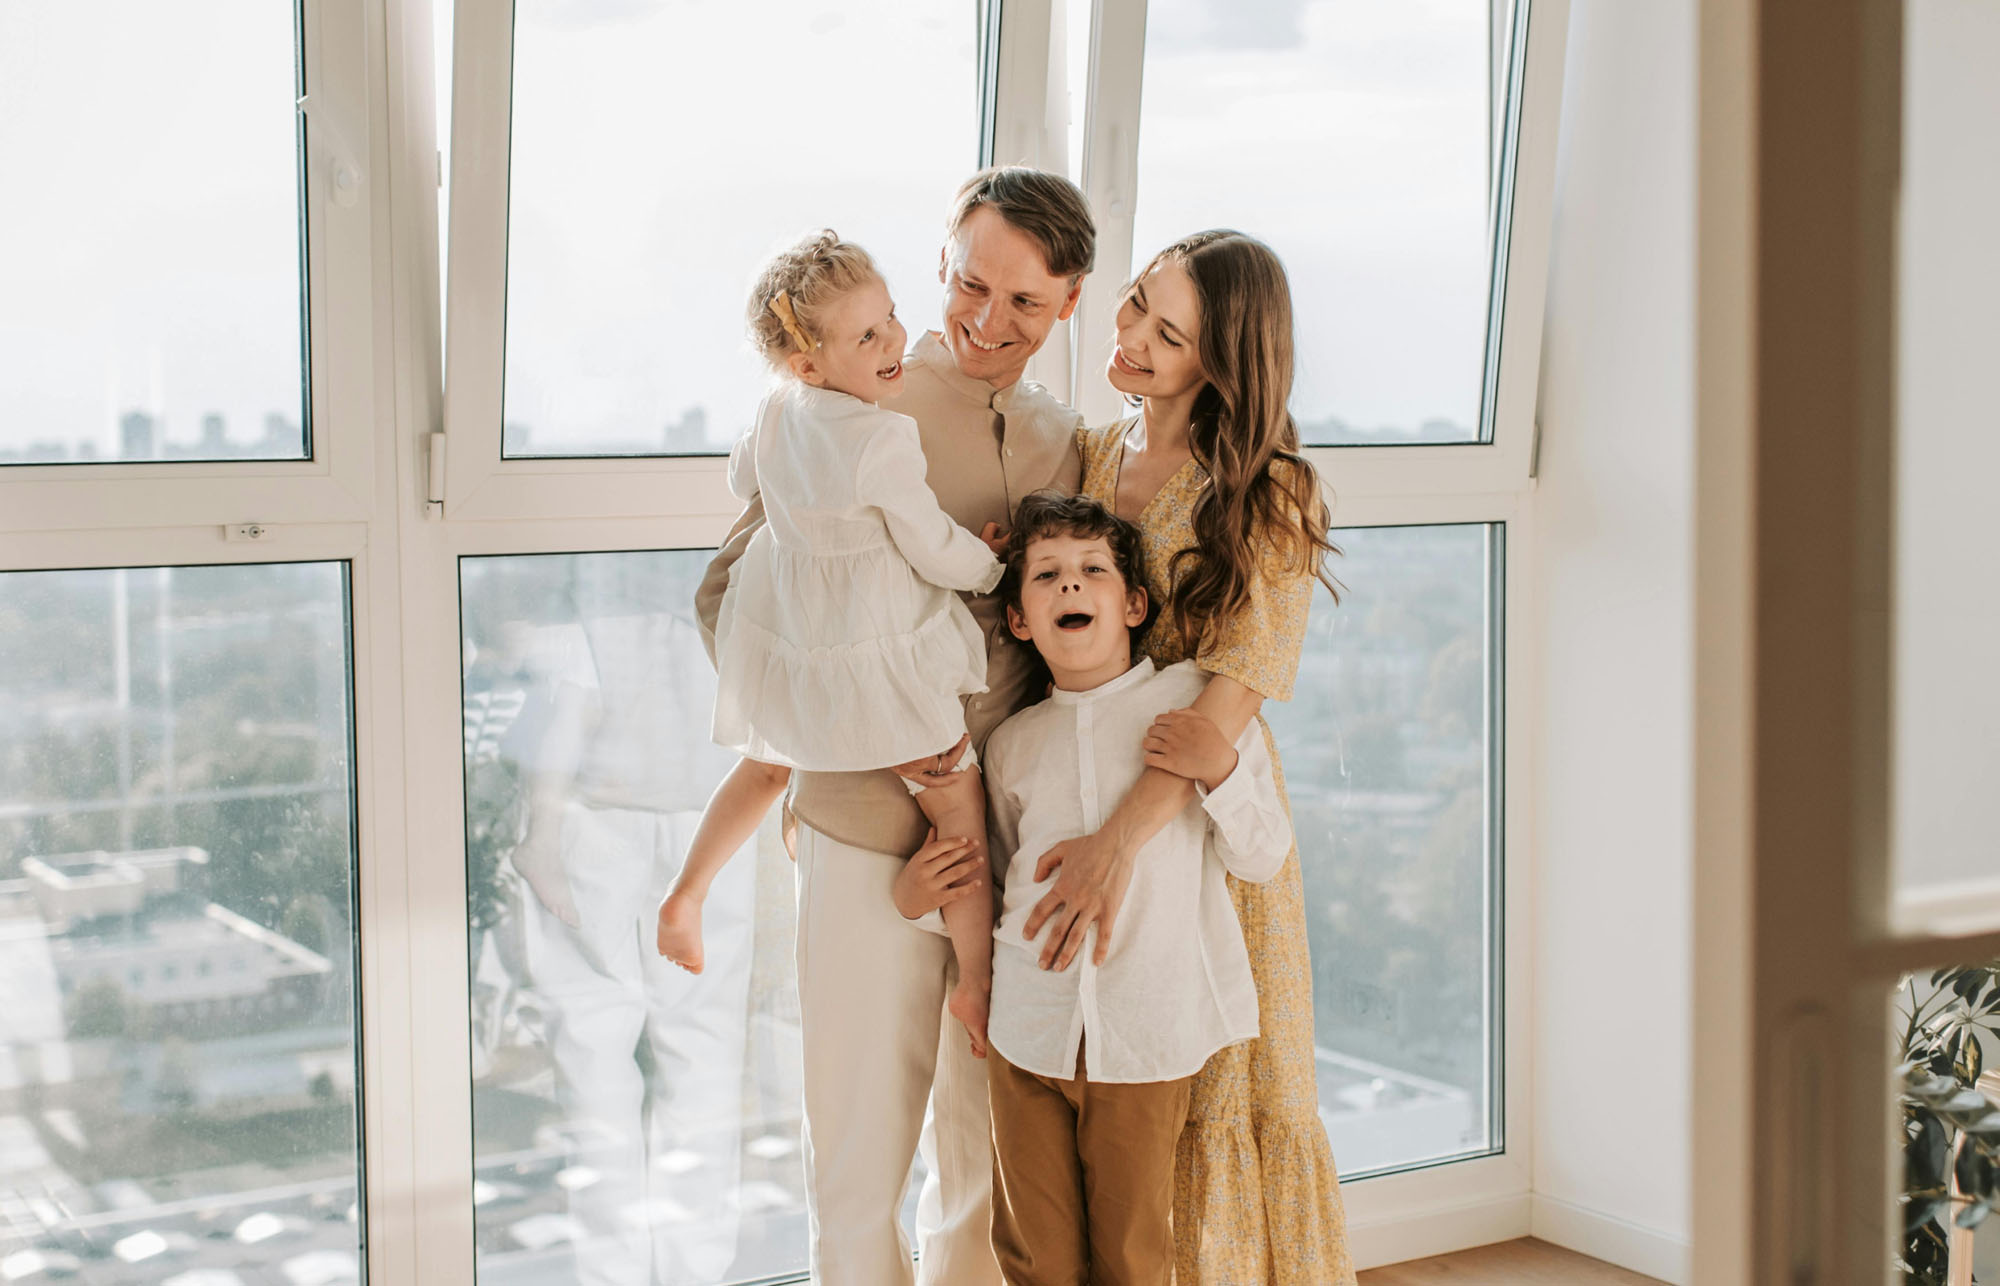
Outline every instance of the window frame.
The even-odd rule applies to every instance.
[[[376,394],[374,204],[387,179],[369,122],[368,25],[361,9],[324,0],[298,0],[308,106],[299,109],[304,139],[300,211],[305,221],[306,359],[301,375],[309,382],[308,458],[297,460],[98,462],[0,466],[0,532],[29,532],[98,527],[272,522],[350,522],[366,518],[374,502],[375,436],[367,430],[381,412]],[[334,173],[348,166],[358,180],[358,198],[343,206],[334,196]]]

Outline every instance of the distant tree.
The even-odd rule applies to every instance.
[[[69,1004],[69,1034],[78,1039],[113,1038],[125,1035],[127,1028],[127,1006],[124,990],[115,980],[102,976],[92,978],[77,988]]]

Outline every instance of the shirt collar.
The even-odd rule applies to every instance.
[[[1059,688],[1052,688],[1051,697],[1058,705],[1072,705],[1095,701],[1101,698],[1113,695],[1135,686],[1154,674],[1154,665],[1150,658],[1143,656],[1124,673],[1091,689],[1083,691],[1070,691]]]
[[[949,350],[943,345],[938,331],[927,331],[919,338],[910,355],[912,360],[929,369],[950,389],[980,406],[1000,411],[1008,410],[1021,386],[1020,380],[1004,389],[996,390],[988,382],[967,376],[958,367]]]

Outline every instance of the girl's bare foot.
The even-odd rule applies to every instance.
[[[976,1058],[984,1059],[987,1055],[987,1032],[991,985],[990,980],[961,978],[951,993],[947,1005],[949,1012],[965,1026],[969,1034],[972,1052]]]
[[[661,904],[658,915],[657,946],[662,956],[692,974],[701,974],[704,964],[701,925],[701,900],[676,889],[667,895]]]

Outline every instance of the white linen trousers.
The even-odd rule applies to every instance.
[[[891,900],[891,887],[906,859],[843,844],[800,824],[797,835],[797,967],[804,1055],[806,1179],[812,1207],[811,1266],[816,1286],[1003,1286],[991,1245],[992,1152],[985,1067],[971,1055],[965,1031],[944,1009],[954,967],[950,939],[903,918]],[[917,1263],[899,1217],[906,1182],[920,1143],[929,1174],[917,1207]]]

